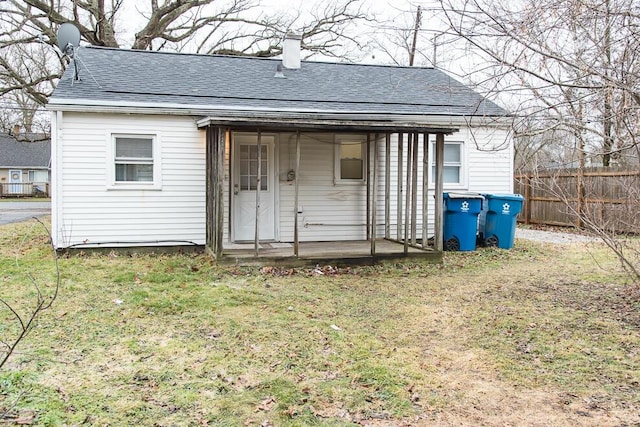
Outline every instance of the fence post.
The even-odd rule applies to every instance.
[[[577,222],[576,226],[579,228],[583,228],[584,222],[583,224],[584,204],[584,168],[582,165],[578,168],[577,179]]]
[[[531,177],[529,173],[524,175],[524,188],[525,192],[524,199],[525,197],[524,204],[525,217],[524,220],[525,224],[530,224],[531,220]]]

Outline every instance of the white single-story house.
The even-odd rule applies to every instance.
[[[52,234],[56,248],[205,245],[217,258],[264,257],[294,258],[438,254],[442,249],[442,192],[449,190],[512,192],[513,146],[509,135],[510,121],[508,113],[438,69],[300,61],[300,37],[286,38],[283,59],[220,56],[83,47],[76,50],[77,68],[69,66],[50,99],[48,109],[52,111]]]
[[[0,197],[17,197],[38,195],[45,196],[49,193],[50,173],[50,140],[43,134],[27,134],[17,135],[6,133],[0,133]]]

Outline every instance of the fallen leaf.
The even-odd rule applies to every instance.
[[[271,411],[276,403],[274,398],[273,397],[269,397],[260,402],[261,403],[257,406],[256,407],[255,412],[264,411]]]

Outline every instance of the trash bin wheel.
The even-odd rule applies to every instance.
[[[498,237],[494,235],[492,235],[485,240],[485,245],[489,247],[497,247],[498,245]]]
[[[460,248],[460,243],[457,237],[452,237],[445,242],[445,250],[450,251],[458,251]]]

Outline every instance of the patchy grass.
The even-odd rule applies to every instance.
[[[142,255],[136,256],[83,254],[61,258],[62,288],[53,309],[45,314],[0,376],[0,413],[7,420],[43,425],[294,425],[605,425],[618,426],[640,424],[638,385],[640,378],[638,300],[635,289],[619,271],[616,261],[599,245],[552,246],[518,241],[514,250],[485,249],[470,253],[446,253],[443,264],[393,263],[314,274],[311,269],[291,270],[219,267],[205,255]],[[30,271],[45,293],[53,282],[54,269],[46,238],[30,222],[0,227],[0,295],[22,311],[28,307],[35,291],[26,273]],[[1,336],[12,333],[11,316],[1,310]]]

